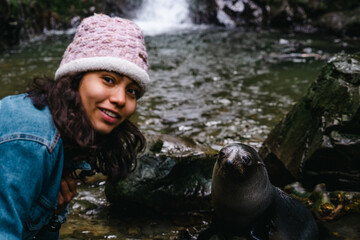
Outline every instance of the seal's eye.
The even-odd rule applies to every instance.
[[[251,160],[249,156],[245,155],[243,156],[242,157],[243,164],[248,165],[250,164]]]

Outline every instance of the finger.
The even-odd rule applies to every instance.
[[[68,183],[65,181],[67,180],[61,179],[60,189],[60,193],[62,196],[64,203],[69,203],[73,197],[73,194],[69,189]]]
[[[64,203],[64,199],[61,193],[59,193],[58,202],[58,207],[63,205]]]
[[[65,178],[65,182],[66,181],[68,185],[69,191],[75,195],[77,194],[77,190],[76,181],[70,176],[66,176]]]
[[[70,169],[66,168],[64,168],[63,171],[62,175],[62,179],[66,179],[64,180],[68,183],[68,187],[70,191],[71,192],[75,194],[77,194],[76,187],[76,182],[72,175],[72,171]]]
[[[63,194],[59,193],[58,202],[57,208],[55,209],[55,213],[59,213],[64,209],[66,205],[64,204],[64,200],[62,195]]]

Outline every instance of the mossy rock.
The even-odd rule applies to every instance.
[[[301,181],[312,187],[318,183],[325,182],[329,189],[339,188],[359,190],[360,186],[360,171],[360,68],[359,55],[340,55],[331,59],[321,72],[317,80],[312,84],[307,93],[274,128],[267,137],[259,151],[267,166],[271,181],[281,187],[295,180]]]

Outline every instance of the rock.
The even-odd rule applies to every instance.
[[[320,17],[316,23],[319,27],[324,29],[328,32],[339,35],[355,36],[359,36],[360,32],[360,7],[359,7],[354,10],[348,11],[342,11],[330,12],[325,14]]]
[[[321,232],[322,239],[334,240],[338,240],[349,239],[349,240],[356,239],[360,239],[360,225],[358,224],[360,221],[360,214],[351,214],[344,216],[337,221],[321,222],[319,223],[319,227]]]
[[[351,1],[313,0],[309,1],[287,0],[268,1],[260,0],[214,0],[210,1],[200,0],[191,1],[190,5],[191,19],[196,23],[200,23],[222,25],[228,27],[247,27],[251,26],[260,27],[273,27],[292,32],[311,32],[320,31],[342,36],[360,36],[360,21],[359,17],[360,11],[360,6],[359,2],[355,0]]]
[[[312,192],[309,192],[301,186],[300,182],[296,182],[289,185],[285,186],[284,191],[301,201],[314,215],[316,217],[320,232],[321,239],[337,240],[338,239],[360,239],[360,225],[358,223],[360,219],[360,192],[336,191],[328,192],[324,183],[316,185]]]
[[[215,159],[214,152],[210,152],[206,153],[188,148],[178,142],[170,142],[166,140],[160,140],[157,142],[153,143],[150,149],[163,149],[156,153],[149,151],[143,156],[138,159],[138,165],[135,171],[125,180],[114,186],[107,184],[105,192],[107,198],[114,208],[123,211],[128,211],[142,213],[156,213],[165,214],[194,211],[210,210],[210,193],[212,169]]]
[[[263,20],[263,9],[252,0],[240,0],[236,1],[220,0],[216,0],[218,13],[217,14],[218,21],[222,24],[226,26],[232,25],[237,26],[258,26],[262,24]],[[233,22],[230,24],[228,23]]]
[[[102,12],[104,13],[122,17],[131,19],[136,17],[137,10],[142,6],[143,0],[108,0],[103,2],[99,1],[96,5],[97,5],[97,12]]]
[[[189,2],[189,14],[192,21],[196,24],[219,24],[219,22],[217,19],[217,6],[215,1],[194,0],[194,1]]]
[[[339,189],[359,191],[360,187],[360,81],[360,55],[344,56],[339,55],[329,60],[317,79],[310,87],[307,93],[274,128],[267,137],[259,151],[267,167],[272,183],[281,187],[295,180],[301,181],[305,186],[313,188],[316,183],[326,183],[328,189]]]
[[[322,222],[337,220],[347,215],[358,214],[360,213],[360,192],[338,191],[334,191],[330,192],[326,190],[326,185],[322,183],[315,186],[312,192],[308,192],[299,182],[295,182],[284,187],[284,191],[300,201],[313,213],[316,218]]]

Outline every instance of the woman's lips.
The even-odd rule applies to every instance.
[[[109,110],[101,108],[99,108],[103,118],[106,122],[113,123],[117,122],[117,121],[122,117],[116,113],[113,112]]]

